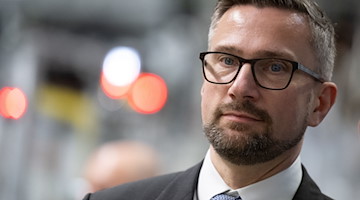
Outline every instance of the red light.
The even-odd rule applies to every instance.
[[[25,113],[27,106],[27,102],[25,94],[19,89],[17,88],[6,87],[0,90],[0,113],[3,117],[7,118],[18,119]]]
[[[136,111],[140,113],[147,114],[152,114],[157,112],[161,110],[165,104],[167,99],[167,89],[165,81],[160,77],[154,74],[148,73],[142,73],[139,77],[133,84],[129,96],[129,103],[132,108]]]
[[[130,84],[126,86],[116,86],[112,84],[105,78],[104,73],[101,74],[100,84],[102,89],[107,96],[113,99],[117,99],[125,97],[130,88],[131,84]]]
[[[10,116],[7,110],[6,104],[8,93],[12,90],[8,87],[5,87],[0,90],[0,113],[3,117],[8,118],[10,118]]]

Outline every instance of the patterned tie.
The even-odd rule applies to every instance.
[[[239,197],[235,197],[224,194],[220,194],[216,195],[209,200],[241,200],[241,198]]]

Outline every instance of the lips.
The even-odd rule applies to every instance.
[[[272,124],[272,120],[270,116],[266,111],[255,106],[252,102],[248,101],[241,102],[237,101],[235,101],[230,103],[224,104],[222,104],[218,107],[216,109],[214,113],[214,119],[213,117],[214,123],[222,118],[235,122],[240,123],[250,123],[263,122],[268,124]]]
[[[233,121],[244,122],[258,122],[265,121],[260,117],[244,112],[230,111],[228,111],[223,113],[222,112],[222,117],[224,117]]]

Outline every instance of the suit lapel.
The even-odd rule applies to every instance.
[[[167,186],[156,199],[157,200],[193,200],[195,190],[197,186],[198,178],[199,174],[202,164],[202,162],[193,167],[181,173],[172,181]]]
[[[316,184],[311,178],[307,172],[304,166],[302,166],[303,175],[302,180],[298,189],[293,199],[294,200],[299,200],[318,199],[316,200],[331,199],[323,194],[322,193],[319,188]]]

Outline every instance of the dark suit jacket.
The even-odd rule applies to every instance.
[[[193,200],[195,190],[200,170],[202,163],[200,163],[195,166],[185,171],[161,176],[125,184],[112,188],[86,195],[83,200]],[[293,199],[294,200],[332,200],[323,194],[315,183],[311,178],[304,167],[302,167],[303,175],[301,183]]]

